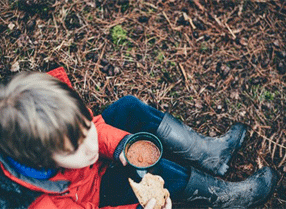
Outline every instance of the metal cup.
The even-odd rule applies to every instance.
[[[162,156],[163,151],[163,147],[161,141],[154,135],[150,133],[146,132],[139,132],[135,134],[134,134],[125,142],[124,147],[124,156],[129,165],[135,168],[139,176],[142,177],[147,173],[147,169],[152,167],[156,165],[158,163]],[[149,166],[143,167],[139,167],[130,163],[126,155],[131,145],[136,142],[141,140],[146,140],[151,142],[155,144],[158,148],[160,152],[160,155],[157,161],[153,164]]]

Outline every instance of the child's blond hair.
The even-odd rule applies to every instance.
[[[73,151],[77,149],[81,139],[85,138],[83,130],[90,128],[91,114],[76,92],[69,87],[64,83],[55,78],[45,73],[33,72],[25,72],[17,74],[8,84],[0,86],[0,154],[11,157],[15,160],[22,164],[36,168],[55,168],[56,166],[52,156],[53,153],[58,152]],[[72,146],[72,150],[68,147],[67,144]]]

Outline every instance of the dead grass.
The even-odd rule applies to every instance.
[[[273,196],[262,208],[283,208],[286,204],[286,118],[285,113],[286,93],[286,52],[285,48],[286,24],[286,1],[250,0],[241,1],[229,0],[192,0],[188,1],[160,0],[138,1],[132,0],[102,1],[82,0],[75,1],[67,0],[30,0],[0,0],[0,76],[3,81],[19,71],[48,71],[58,66],[64,66],[76,89],[93,111],[98,114],[108,105],[124,95],[132,94],[160,110],[169,112],[203,134],[213,136],[223,134],[236,120],[247,124],[249,128],[246,140],[242,148],[231,162],[231,171],[226,175],[227,180],[242,180],[259,168],[266,165],[274,167],[281,175],[278,188]],[[177,203],[176,208],[185,207]]]

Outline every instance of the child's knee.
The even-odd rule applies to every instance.
[[[123,97],[119,100],[124,104],[127,105],[136,106],[140,105],[141,101],[136,97],[132,95],[128,95]]]

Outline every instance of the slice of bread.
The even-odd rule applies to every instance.
[[[140,183],[135,183],[132,179],[128,179],[131,186],[135,194],[138,199],[140,204],[144,207],[145,207],[149,200],[153,198],[157,199],[156,200],[156,205],[153,209],[160,209],[165,205],[166,201],[166,200],[170,195],[168,190],[164,188],[164,180],[159,176],[148,173],[144,175],[144,176]]]

